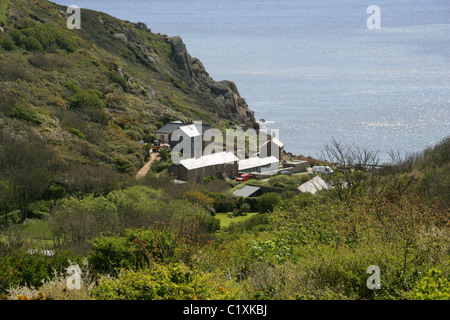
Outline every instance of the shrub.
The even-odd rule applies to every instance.
[[[23,80],[27,80],[29,79],[29,75],[25,68],[23,66],[11,63],[4,63],[0,61],[0,80],[7,81],[15,81],[20,79]]]
[[[29,288],[38,288],[42,283],[42,281],[50,279],[53,275],[55,271],[60,272],[65,272],[66,268],[73,262],[81,264],[81,259],[73,254],[71,251],[66,251],[56,252],[55,255],[50,257],[43,254],[42,255],[39,250],[35,253],[32,253],[16,251],[8,255],[2,257],[2,262],[0,265],[0,292],[5,294],[10,287],[19,286],[25,286]]]
[[[237,199],[231,195],[227,195],[219,193],[210,193],[210,197],[213,198],[214,202],[214,208],[217,213],[225,213],[234,211],[237,207]]]
[[[0,46],[4,48],[6,51],[10,51],[18,49],[14,42],[10,35],[6,34],[2,34],[0,37]]]
[[[408,299],[417,300],[450,300],[450,281],[446,278],[442,276],[442,271],[435,269],[431,269],[426,276],[420,279],[416,284],[413,290],[410,292],[405,293],[405,295]]]
[[[169,157],[169,153],[167,149],[168,148],[163,147],[161,148],[160,149],[160,155],[161,161],[166,162],[167,162]]]
[[[49,226],[54,240],[59,244],[66,242],[70,242],[81,243],[99,236],[100,234],[109,232],[114,233],[119,230],[119,219],[116,206],[104,197],[97,197],[89,196],[82,199],[78,199],[74,197],[68,199],[64,199],[59,202],[54,213],[49,219]]]
[[[108,237],[102,236],[91,241],[92,245],[92,250],[88,256],[89,263],[95,271],[104,274],[114,274],[119,269],[131,269],[135,270],[147,267],[152,262],[163,263],[178,262],[191,263],[193,258],[199,258],[200,249],[205,247],[205,229],[200,220],[184,218],[179,224],[175,223],[168,224],[166,223],[156,222],[147,229],[130,229],[126,230],[124,236],[118,237]]]
[[[17,103],[17,99],[15,95],[11,92],[5,90],[5,91],[0,92],[0,112],[3,112],[7,114],[11,112],[14,107]]]
[[[120,229],[123,230],[130,228],[138,228],[148,226],[150,220],[162,221],[165,219],[170,219],[170,216],[163,217],[164,213],[159,210],[160,205],[158,202],[161,196],[161,191],[153,189],[149,187],[141,186],[135,186],[122,190],[114,191],[107,195],[108,200],[116,205],[120,221]]]
[[[189,202],[203,206],[205,208],[212,208],[214,205],[214,199],[197,190],[189,190],[184,193],[184,198],[188,200]]]
[[[159,160],[157,160],[153,162],[151,167],[151,171],[155,173],[160,173],[169,168],[170,166],[171,165],[167,162],[163,162]]]
[[[275,187],[291,190],[295,190],[302,184],[310,179],[310,176],[306,175],[294,176],[279,175],[269,179],[269,185]]]
[[[65,126],[64,128],[70,133],[82,139],[85,139],[86,137],[82,132],[77,129]]]
[[[198,300],[213,299],[218,300],[238,299],[241,295],[240,290],[236,289],[236,285],[231,281],[222,280],[213,274],[209,274],[189,269],[186,265],[180,264],[173,264],[167,265],[153,264],[150,268],[137,271],[127,270],[123,270],[117,279],[113,279],[103,278],[93,292],[93,296],[99,300]]]
[[[129,89],[129,86],[127,81],[116,71],[110,71],[109,73],[109,77],[112,82],[115,83],[119,84],[125,92]]]
[[[239,213],[243,213],[245,214],[251,212],[251,206],[247,203],[243,203],[241,206],[239,211],[241,212]]]
[[[266,193],[262,195],[258,198],[258,203],[259,211],[263,213],[268,212],[272,212],[275,206],[281,201],[280,196],[276,193],[270,192],[272,193]]]
[[[68,99],[69,106],[72,108],[91,107],[101,110],[103,109],[103,102],[95,91],[91,89],[89,90],[83,90],[81,89],[73,96]]]
[[[283,192],[281,195],[281,200],[288,200],[294,198],[296,195],[297,194],[293,191],[288,190],[288,191]]]
[[[37,68],[39,68],[46,71],[50,71],[54,69],[54,67],[53,63],[44,53],[37,51],[32,53],[28,59],[28,62],[33,66]]]
[[[25,49],[29,51],[42,51],[44,50],[42,45],[39,41],[39,40],[33,37],[28,37],[25,41]]]
[[[76,49],[75,41],[71,38],[70,34],[66,33],[60,29],[49,23],[38,24],[34,21],[30,19],[20,19],[23,21],[20,21],[15,25],[16,29],[11,30],[9,33],[14,40],[16,45],[21,47],[25,47],[26,50],[33,51],[51,51],[58,47],[70,53],[75,51]]]
[[[16,105],[11,116],[15,118],[31,122],[37,124],[42,124],[43,122],[42,118],[39,114],[29,107],[24,105]]]
[[[119,268],[127,268],[138,269],[148,264],[149,262],[148,256],[137,250],[135,240],[138,239],[148,242],[150,246],[153,246],[155,241],[155,234],[149,231],[139,230],[130,230],[132,229],[126,231],[124,237],[100,237],[92,240],[92,250],[88,256],[88,261],[94,272],[102,274],[115,274]]]

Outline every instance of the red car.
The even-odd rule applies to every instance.
[[[242,174],[241,176],[236,178],[236,181],[242,182],[251,179],[251,176],[248,174]]]

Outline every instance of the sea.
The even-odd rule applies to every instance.
[[[84,0],[57,0],[58,5],[73,5],[105,12],[118,18],[135,22],[144,22],[153,32],[175,36],[181,36],[190,54],[200,59],[208,72],[216,81],[231,80],[236,83],[241,95],[245,99],[263,128],[278,131],[287,151],[297,155],[320,157],[325,147],[335,140],[379,153],[380,162],[390,162],[389,151],[399,152],[403,156],[419,152],[438,143],[450,135],[450,0],[373,0],[367,1],[345,0],[321,0],[313,1],[291,0],[144,0],[127,1],[113,0],[88,1]]]

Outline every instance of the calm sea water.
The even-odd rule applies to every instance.
[[[272,129],[278,129],[288,151],[298,154],[318,156],[325,145],[334,137],[343,142],[378,151],[382,160],[388,160],[387,152],[397,150],[404,154],[420,151],[437,143],[450,134],[450,0],[389,1],[385,0],[370,1],[334,0],[312,1],[278,0],[160,0],[116,1],[56,0],[61,4],[78,6],[106,12],[119,18],[135,22],[142,21],[155,32],[182,37],[191,55],[200,59],[214,80],[233,80],[257,117],[267,121],[263,126]],[[369,16],[365,9],[374,4],[381,8],[381,30],[369,30],[365,24]]]

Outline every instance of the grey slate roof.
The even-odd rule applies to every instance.
[[[186,126],[188,125],[184,123],[180,123],[172,122],[163,126],[163,127],[156,131],[156,134],[171,134],[180,127]]]
[[[260,187],[252,186],[246,186],[242,188],[233,192],[234,195],[239,197],[243,197],[245,198],[250,197],[255,193],[261,189]]]
[[[185,123],[179,122],[170,122],[165,125],[156,131],[156,134],[171,134],[176,130],[181,127],[189,126],[190,125]],[[202,125],[194,123],[195,124],[193,124],[202,135],[210,128],[210,124],[202,124]]]

